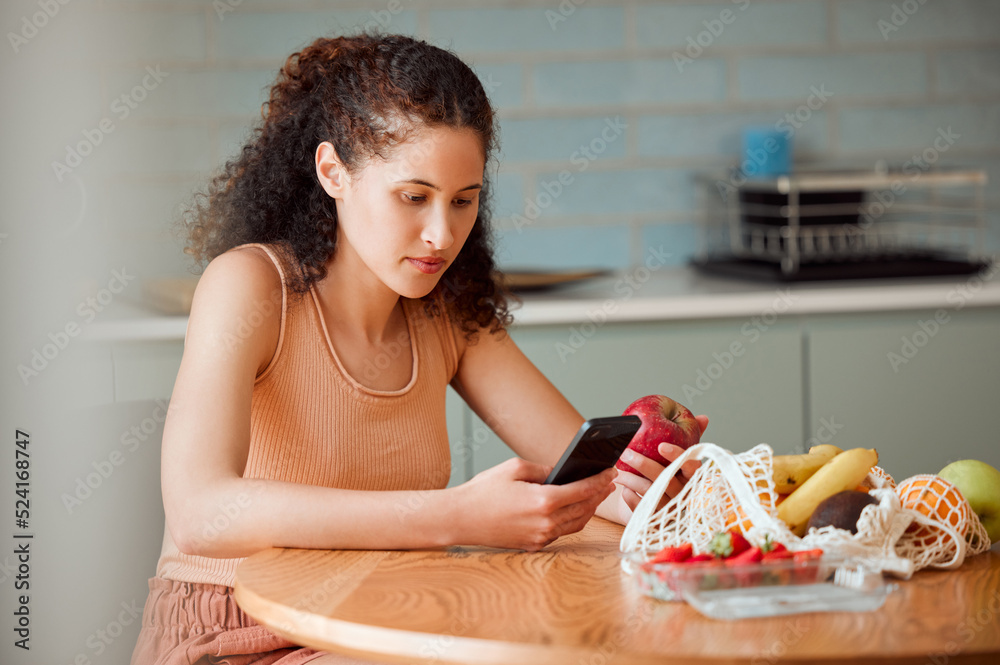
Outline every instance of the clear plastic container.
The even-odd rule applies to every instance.
[[[690,564],[678,563],[648,564],[640,554],[625,555],[639,589],[643,594],[662,600],[684,600],[704,615],[714,618],[732,619],[783,615],[808,612],[845,611],[870,611],[879,608],[896,586],[884,582],[881,573],[869,570],[857,562],[846,558],[829,556],[803,561],[789,559],[734,566],[717,561]]]

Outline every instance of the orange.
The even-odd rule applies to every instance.
[[[911,509],[945,524],[949,525],[964,537],[971,523],[971,508],[959,490],[950,482],[936,475],[922,474],[906,479],[895,488],[904,508]],[[928,529],[922,525],[913,524],[908,530],[922,532]]]
[[[744,533],[753,527],[753,523],[741,506],[735,504],[735,500],[725,481],[721,476],[709,475],[704,478],[705,486],[702,490],[704,504],[699,505],[700,502],[692,502],[692,510],[708,513],[707,504],[711,501],[710,497],[717,488],[724,492],[723,505],[721,517],[724,531],[737,525]],[[758,499],[765,510],[770,511],[772,502],[770,494],[764,481],[758,481],[757,489]]]
[[[746,534],[754,525],[752,521],[746,514],[742,507],[729,504],[726,512],[725,525],[727,529],[733,526],[737,526]],[[766,511],[770,512],[772,505],[771,495],[768,491],[765,481],[758,481],[757,486],[757,491],[758,500],[761,505]]]
[[[890,474],[880,467],[876,465],[871,468],[870,473],[883,481],[883,488],[889,489],[893,489],[896,487],[896,483]]]

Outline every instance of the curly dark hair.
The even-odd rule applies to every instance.
[[[231,248],[247,243],[268,243],[278,246],[289,259],[292,291],[301,294],[327,275],[325,264],[336,251],[337,212],[334,200],[323,190],[315,173],[314,156],[318,144],[329,140],[348,172],[354,173],[372,158],[385,158],[390,148],[407,138],[408,132],[421,126],[472,129],[479,138],[488,164],[495,147],[496,117],[485,91],[476,74],[453,53],[407,36],[364,34],[317,40],[286,60],[262,109],[262,118],[238,156],[226,163],[181,219],[187,233],[186,252],[202,265]],[[444,302],[449,314],[471,341],[481,328],[497,333],[510,323],[507,292],[498,276],[491,246],[488,173],[484,172],[477,219],[463,248],[433,291],[422,299],[430,313],[438,310],[436,302]]]

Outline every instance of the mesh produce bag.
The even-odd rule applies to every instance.
[[[696,552],[704,552],[713,535],[738,525],[752,544],[761,546],[767,537],[793,551],[820,548],[829,554],[848,556],[860,560],[866,567],[906,577],[923,567],[954,568],[961,564],[965,556],[986,551],[991,545],[983,527],[960,493],[948,491],[945,481],[907,479],[896,488],[892,477],[876,466],[864,481],[879,504],[865,507],[859,520],[857,535],[831,526],[812,530],[800,539],[777,517],[775,488],[772,476],[772,449],[764,443],[737,455],[709,442],[690,447],[663,471],[640,501],[626,527],[619,548],[624,553],[639,553],[648,557],[665,547],[691,542]],[[685,462],[700,458],[701,465],[679,494],[659,508],[668,484]],[[635,564],[625,557],[622,566],[631,573]],[[910,507],[903,508],[901,495]]]
[[[983,525],[960,492],[954,485],[940,477],[932,475],[917,475],[902,481],[894,492],[910,514],[914,515],[914,521],[901,536],[896,546],[896,550],[922,567],[927,565],[950,569],[960,565],[966,556],[989,550],[991,543]]]

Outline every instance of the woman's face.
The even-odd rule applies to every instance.
[[[334,263],[345,262],[352,274],[365,281],[376,279],[400,296],[418,298],[430,293],[462,248],[477,218],[485,161],[478,136],[471,130],[436,127],[422,129],[392,149],[388,160],[375,157],[351,176],[341,171],[342,182],[332,192],[325,182],[324,187],[336,200],[338,216],[338,237]]]

